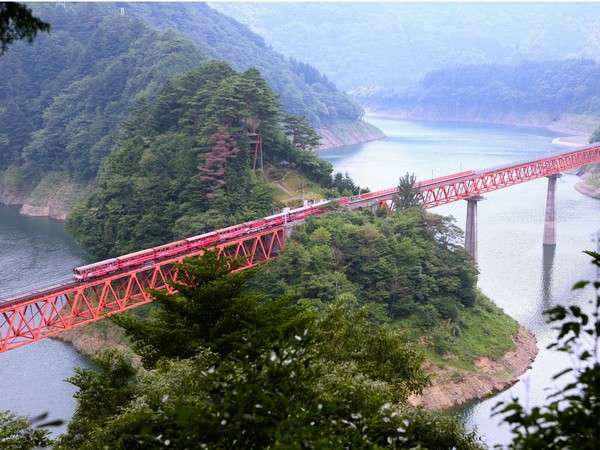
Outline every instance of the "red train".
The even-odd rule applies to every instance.
[[[151,264],[157,261],[192,252],[202,248],[209,248],[238,237],[255,233],[264,229],[281,226],[287,223],[299,222],[309,217],[325,213],[328,209],[323,207],[331,203],[345,207],[351,204],[355,205],[365,201],[381,198],[386,198],[395,193],[398,189],[396,187],[378,191],[376,191],[329,201],[322,201],[306,206],[294,209],[285,208],[281,213],[214,231],[167,244],[87,265],[74,268],[74,278],[79,281],[100,277],[132,268]],[[424,181],[417,183],[420,188],[471,176],[476,173],[472,171],[465,171],[455,174]]]
[[[288,223],[301,221],[311,216],[321,214],[327,210],[322,207],[330,201],[321,201],[308,206],[290,210],[286,208],[280,213],[196,236],[113,258],[82,266],[73,269],[75,280],[83,281],[104,276],[132,268],[151,264],[155,262],[191,252],[203,248],[209,248],[238,237],[255,233],[264,229],[281,226]]]

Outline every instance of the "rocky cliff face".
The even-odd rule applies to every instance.
[[[528,370],[534,360],[538,350],[535,336],[520,326],[514,337],[515,349],[497,360],[483,357],[476,361],[477,370],[473,372],[432,367],[427,368],[432,376],[432,385],[424,390],[420,396],[412,396],[408,401],[415,406],[421,406],[433,410],[444,410],[460,406],[470,402],[484,399],[511,386],[517,382],[520,376]]]
[[[385,134],[375,126],[361,120],[354,122],[342,122],[327,127],[321,128],[317,130],[322,139],[321,142],[320,150],[324,150],[343,146],[363,143],[384,138]]]
[[[0,204],[7,205],[21,205],[20,213],[25,215],[43,217],[48,217],[58,220],[66,220],[71,209],[81,200],[90,194],[91,186],[73,182],[65,173],[55,172],[48,173],[40,182],[33,182],[20,176],[10,169],[0,174]]]

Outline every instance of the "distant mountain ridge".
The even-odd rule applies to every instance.
[[[305,3],[237,2],[233,3],[210,3],[213,7],[237,19],[262,36],[277,50],[311,64],[324,73],[342,89],[349,91],[360,87],[405,88],[413,86],[430,71],[460,65],[489,63],[516,64],[526,60],[538,61],[576,57],[600,59],[600,4],[594,3],[438,2],[312,2]]]
[[[279,96],[284,110],[289,113],[306,116],[314,126],[320,127],[340,121],[350,121],[359,120],[363,113],[362,108],[340,91],[328,80],[315,69],[307,64],[288,59],[265,43],[264,39],[236,20],[221,13],[203,3],[117,3],[119,7],[125,8],[125,13],[139,17],[152,26],[162,30],[172,30],[189,39],[204,53],[212,58],[224,60],[237,70],[243,71],[255,66]]]
[[[486,64],[461,66],[433,71],[423,78],[416,88],[404,91],[384,90],[364,91],[359,93],[361,101],[372,110],[405,118],[419,119],[473,121],[544,126],[572,117],[571,121],[580,123],[577,127],[585,126],[587,132],[600,122],[600,63],[589,59],[568,59],[557,61],[527,61],[514,65]]]

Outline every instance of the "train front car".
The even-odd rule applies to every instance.
[[[73,274],[74,278],[78,281],[87,281],[87,280],[103,276],[119,270],[118,261],[116,257],[111,259],[105,260],[83,266],[80,266],[73,269]]]

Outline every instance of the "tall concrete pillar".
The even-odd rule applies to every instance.
[[[477,204],[480,200],[484,200],[482,196],[475,196],[467,199],[467,211],[465,233],[465,251],[477,262]]]
[[[560,177],[560,173],[546,177],[548,178],[548,184],[546,204],[544,233],[543,244],[546,245],[556,245],[556,180]]]

